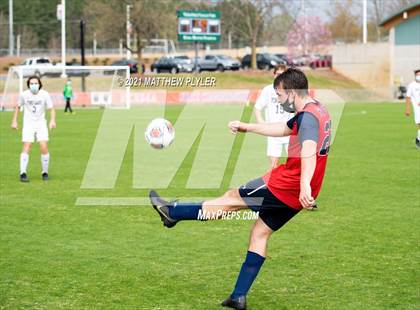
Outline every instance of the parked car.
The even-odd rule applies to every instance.
[[[174,56],[174,58],[179,60],[183,63],[193,64],[192,63],[192,61],[188,56],[184,55],[177,55],[179,56]]]
[[[293,66],[298,66],[296,67],[304,66],[306,61],[305,57],[304,57],[301,55],[297,56],[295,56],[291,57],[291,62]]]
[[[19,66],[14,67],[14,75],[19,76],[20,66],[25,66],[25,69],[21,72],[23,72],[23,77],[28,77],[32,75],[35,75],[39,77],[46,76],[58,76],[62,73],[62,69],[59,67],[54,65],[50,59],[46,57],[35,57],[29,58],[24,60]]]
[[[222,72],[226,70],[239,70],[240,66],[240,62],[229,56],[221,55],[207,55],[203,57],[205,58],[199,58],[198,61],[198,71],[217,71],[215,70]]]
[[[288,62],[284,59],[274,54],[268,54],[279,64],[287,65]]]
[[[269,70],[273,69],[275,67],[280,64],[285,62],[274,55],[267,53],[257,53],[257,67],[258,69]],[[241,64],[242,68],[247,69],[251,68],[251,55],[249,54],[245,56],[244,56]]]
[[[319,55],[319,56],[314,58],[309,64],[309,65],[311,69],[322,68],[329,67],[327,68],[332,68],[332,56],[330,55]]]
[[[193,64],[186,63],[186,62],[179,58],[165,56],[159,59],[151,65],[151,70],[153,73],[168,72],[172,73],[173,74],[181,72],[192,72],[194,67]]]
[[[292,66],[293,64],[293,63],[290,57],[286,54],[274,54],[276,57],[284,61],[284,64],[288,66]]]
[[[74,77],[89,76],[90,74],[89,70],[83,69],[70,69],[72,70],[67,70],[66,73],[68,77]],[[81,64],[73,61],[71,62],[66,62],[66,66],[70,66],[68,67],[75,66],[81,66]]]
[[[118,60],[111,63],[111,66],[129,66],[130,70],[130,74],[137,73],[138,73],[138,62],[134,60],[133,60],[121,59],[123,60]],[[142,65],[142,72],[144,72],[144,65]]]

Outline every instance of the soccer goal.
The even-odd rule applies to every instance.
[[[130,90],[129,83],[125,82],[130,78],[129,66],[63,66],[46,65],[42,66],[16,66],[10,67],[8,73],[0,106],[1,109],[12,109],[16,104],[20,93],[27,89],[27,78],[34,75],[40,77],[43,86],[42,88],[50,93],[56,107],[64,106],[65,102],[63,94],[64,87],[67,81],[71,79],[71,83],[73,91],[72,106],[77,107],[94,107],[117,108],[129,109],[131,105],[130,98]]]

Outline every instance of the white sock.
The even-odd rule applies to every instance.
[[[420,141],[420,129],[419,128],[417,135],[417,137]]]
[[[50,156],[49,153],[47,154],[41,154],[41,161],[42,169],[42,173],[48,173],[48,169]]]
[[[29,160],[29,154],[25,153],[21,153],[20,156],[20,174],[28,172],[27,171],[27,167]]]

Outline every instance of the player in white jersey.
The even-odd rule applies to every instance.
[[[254,112],[258,123],[265,123],[286,122],[295,115],[285,111],[278,101],[278,96],[275,91],[273,85],[270,84],[264,87],[259,96],[254,107]],[[267,155],[269,159],[269,169],[273,169],[278,165],[278,161],[282,154],[283,148],[285,156],[287,156],[287,152],[289,140],[289,137],[267,137]],[[274,68],[274,76],[276,77],[286,70],[288,68],[282,64]],[[265,110],[265,118],[262,117],[262,110]]]
[[[23,182],[28,182],[27,167],[29,160],[29,154],[32,144],[35,140],[39,142],[41,155],[42,177],[44,181],[48,180],[48,168],[50,156],[48,150],[48,142],[49,138],[46,118],[45,117],[45,111],[46,109],[50,110],[50,117],[49,128],[52,129],[56,127],[55,116],[52,100],[48,92],[42,89],[42,84],[40,78],[36,76],[30,76],[27,81],[27,87],[29,88],[21,93],[18,100],[18,104],[15,109],[12,122],[11,128],[18,130],[18,125],[17,121],[20,109],[24,111],[22,135],[23,149],[20,155],[20,180]]]
[[[415,80],[410,83],[407,90],[406,101],[406,111],[405,113],[408,117],[410,114],[410,103],[411,103],[413,111],[415,123],[416,123],[418,127],[417,136],[415,140],[415,143],[418,148],[420,148],[420,69],[419,69],[414,72],[415,74]]]

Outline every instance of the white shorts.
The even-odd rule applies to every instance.
[[[416,104],[412,103],[414,118],[414,120],[416,124],[420,124],[420,106],[418,105],[414,105]]]
[[[48,130],[46,122],[36,122],[38,123],[34,123],[24,124],[22,131],[22,142],[29,142],[33,143],[35,140],[39,142],[40,141],[48,141],[49,137]]]
[[[288,147],[289,139],[288,137],[268,137],[267,140],[267,156],[272,157],[276,157],[278,158],[282,156],[282,153],[283,147],[285,151],[284,154],[285,158],[287,155],[287,151]]]

